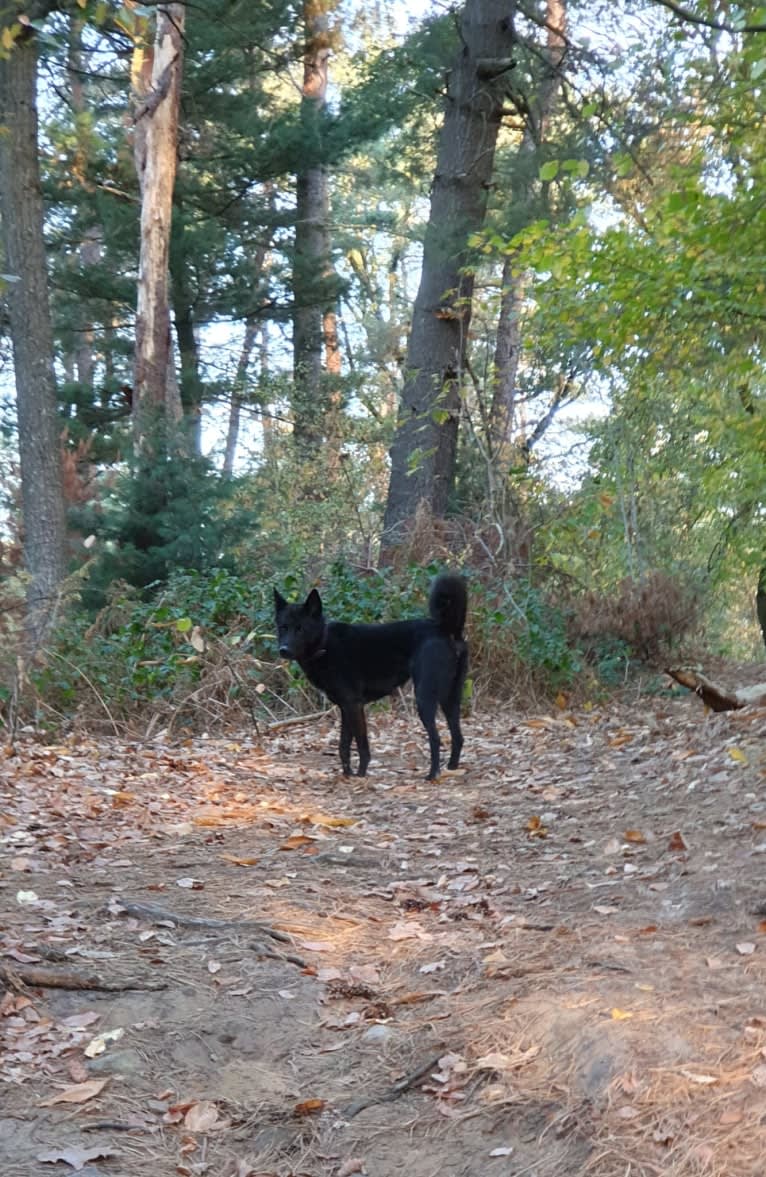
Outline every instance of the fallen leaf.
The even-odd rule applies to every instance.
[[[723,1125],[732,1125],[741,1122],[743,1117],[742,1112],[736,1109],[724,1110],[719,1119],[719,1123]]]
[[[675,852],[687,851],[688,847],[682,835],[678,830],[672,834],[668,844],[668,850]]]
[[[417,921],[412,920],[410,921],[400,921],[393,926],[389,931],[388,938],[397,941],[412,939],[419,939],[427,941],[433,938]]]
[[[98,1147],[88,1149],[67,1148],[57,1151],[39,1154],[36,1159],[43,1163],[57,1163],[63,1161],[77,1171],[82,1170],[88,1161],[118,1156],[119,1155],[115,1150]]]
[[[340,1166],[335,1177],[350,1177],[354,1174],[363,1172],[364,1168],[364,1163],[362,1159],[358,1158],[350,1158]]]
[[[418,971],[422,974],[427,975],[442,970],[446,967],[446,961],[440,960],[441,961],[430,962],[420,966]]]
[[[354,826],[358,823],[358,819],[351,817],[336,817],[324,815],[320,813],[305,815],[301,820],[320,827],[327,828],[341,828]]]
[[[380,972],[376,966],[367,964],[369,965],[354,965],[349,968],[349,975],[356,981],[372,985],[377,985],[380,981]]]
[[[218,1109],[215,1103],[211,1101],[203,1100],[193,1104],[186,1112],[183,1119],[184,1128],[191,1132],[203,1133],[218,1128],[228,1126],[228,1121],[222,1121],[219,1117]]]
[[[611,1011],[611,1018],[614,1020],[626,1020],[631,1018],[634,1016],[633,1012],[614,1007]]]
[[[745,765],[749,763],[747,755],[740,749],[736,747],[731,747],[727,749],[728,756],[737,763]]]
[[[718,1082],[718,1077],[705,1074],[694,1073],[683,1069],[680,1073],[691,1082],[700,1085],[711,1085]]]
[[[754,953],[756,949],[756,945],[752,942],[741,942],[736,945],[736,951],[741,955],[750,955]]]
[[[238,866],[248,867],[257,865],[259,861],[259,857],[241,857],[227,853],[223,853],[221,856],[224,860]]]
[[[293,1107],[293,1114],[298,1117],[303,1117],[316,1114],[323,1110],[326,1105],[326,1101],[318,1098],[311,1098],[298,1103]]]
[[[84,1052],[87,1058],[93,1058],[105,1052],[107,1043],[117,1041],[124,1036],[124,1028],[116,1028],[111,1030],[106,1030],[92,1039],[85,1048]]]
[[[637,844],[645,844],[646,840],[645,836],[638,829],[628,829],[623,832],[623,837],[626,842]]]
[[[58,1024],[64,1026],[76,1028],[84,1028],[101,1018],[101,1014],[95,1011],[83,1011],[83,1012],[75,1014],[59,1019]]]
[[[513,1152],[513,1147],[509,1146],[501,1146],[490,1151],[488,1155],[491,1157],[510,1156]]]
[[[278,848],[283,851],[289,851],[300,847],[309,846],[315,846],[315,839],[307,835],[301,834],[295,834],[290,837],[283,843]]]
[[[61,1103],[83,1103],[97,1096],[103,1089],[109,1081],[109,1077],[101,1079],[93,1079],[67,1087],[48,1099],[40,1102],[38,1106],[46,1107]]]
[[[619,911],[619,907],[608,905],[594,905],[593,910],[599,914],[603,915],[607,915],[615,913]]]
[[[507,1070],[512,1068],[517,1064],[512,1057],[500,1052],[492,1052],[476,1060],[476,1066],[480,1069],[499,1071]]]

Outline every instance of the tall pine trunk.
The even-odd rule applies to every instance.
[[[308,163],[296,176],[296,219],[293,273],[293,359],[294,391],[293,402],[294,440],[302,457],[315,457],[326,443],[337,450],[337,395],[333,395],[333,376],[340,376],[340,362],[335,315],[336,284],[331,262],[329,219],[329,192],[327,171],[322,159],[322,131],[325,111],[331,38],[327,12],[333,0],[304,0],[304,19],[306,39],[301,107],[301,119]]]
[[[384,560],[398,542],[399,525],[413,515],[422,500],[436,516],[444,516],[454,481],[461,393],[471,318],[474,274],[468,240],[483,227],[496,145],[515,41],[512,4],[507,0],[467,0],[460,19],[460,48],[450,71],[444,117],[439,139],[428,226],[425,238],[421,282],[415,302],[397,430],[391,448],[391,471],[384,525]]]
[[[173,194],[177,162],[177,139],[182,71],[185,4],[175,3],[157,6],[154,46],[150,53],[137,45],[133,67],[134,118],[135,122],[134,151],[141,194],[140,243],[133,395],[134,440],[139,451],[151,448],[151,435],[159,428],[171,433],[180,421],[182,414],[172,348],[169,290],[169,255]]]
[[[5,259],[3,267],[12,277],[6,291],[14,358],[21,479],[25,565],[31,577],[27,593],[27,634],[33,648],[43,639],[54,614],[58,590],[65,572],[65,520],[54,366],[54,347],[49,304],[47,268],[43,230],[44,214],[38,158],[37,75],[37,45],[35,32],[26,27],[9,51],[0,56],[0,211]],[[0,26],[10,23],[17,7],[0,4]]]

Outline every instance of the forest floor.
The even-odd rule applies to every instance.
[[[372,773],[366,781],[338,775],[333,715],[261,736],[142,744],[80,737],[53,747],[25,735],[0,763],[0,1041],[0,1171],[4,1176],[165,1177],[206,1173],[216,1177],[435,1177],[763,1176],[766,1148],[766,708],[710,715],[695,697],[643,697],[637,690],[592,708],[528,713],[482,711],[465,721],[464,769],[425,783],[426,741],[408,706],[372,712]]]

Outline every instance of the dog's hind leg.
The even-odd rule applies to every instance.
[[[430,766],[427,780],[434,780],[439,776],[440,766],[440,740],[436,724],[437,701],[430,693],[418,691],[416,695],[417,710],[422,723],[428,735],[430,751]]]
[[[459,764],[461,751],[464,743],[460,721],[461,707],[463,688],[468,666],[467,650],[464,648],[460,653],[456,672],[448,699],[441,704],[449,728],[451,739],[451,752],[447,767],[453,770],[458,768]]]
[[[359,763],[357,775],[361,777],[366,776],[370,760],[370,753],[365,712],[362,703],[348,707],[348,715],[351,729],[357,748],[359,759]]]
[[[464,743],[460,722],[460,699],[443,708],[451,738],[451,752],[447,767],[452,770],[457,769],[459,765],[461,751]]]
[[[352,736],[352,729],[350,713],[346,708],[341,707],[341,724],[339,749],[341,765],[343,774],[347,776],[351,775],[351,765],[350,760]]]

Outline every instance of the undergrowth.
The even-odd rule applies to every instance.
[[[124,583],[112,584],[105,606],[95,616],[73,608],[49,639],[45,652],[26,670],[21,697],[21,718],[56,732],[74,726],[123,732],[224,730],[280,721],[327,705],[294,665],[279,659],[274,635],[272,580],[241,577],[221,568],[211,572],[177,571],[148,595]],[[537,704],[561,692],[584,697],[622,680],[634,656],[642,652],[626,633],[625,586],[620,587],[616,599],[597,608],[595,598],[586,598],[578,608],[524,579],[491,578],[466,571],[469,584],[468,638],[472,655],[465,701],[510,698],[520,705]],[[326,568],[319,585],[329,618],[372,622],[424,614],[430,581],[441,568],[436,564],[407,566],[394,572],[360,571],[340,562]],[[287,575],[276,586],[291,599],[299,599],[313,584]],[[668,621],[667,598],[663,595],[663,613],[656,623],[645,617],[638,629],[640,642]],[[634,591],[633,625],[642,598]]]

